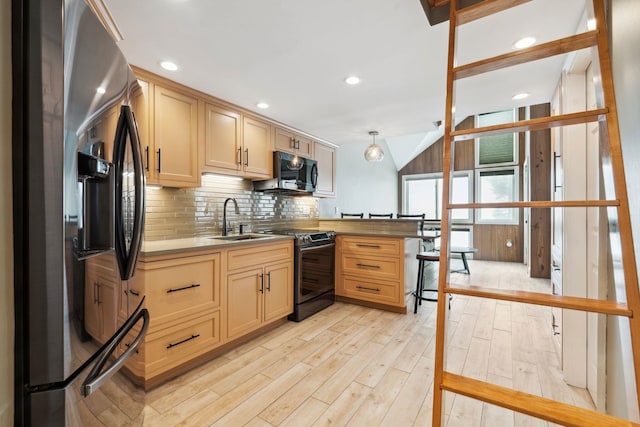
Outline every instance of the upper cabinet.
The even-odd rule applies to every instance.
[[[313,158],[313,151],[314,145],[312,140],[285,129],[279,127],[275,127],[274,138],[274,144],[276,150],[298,155],[307,158]]]
[[[238,113],[201,101],[200,106],[203,113],[200,129],[201,133],[200,154],[202,171],[209,172],[217,172],[231,174],[240,174],[242,167],[241,157],[242,153],[242,117]]]
[[[244,172],[244,176],[251,178],[259,178],[263,179],[272,177],[273,161],[273,147],[271,139],[271,125],[264,121],[245,116],[243,119],[243,142],[242,161]]]
[[[139,81],[141,87],[133,93],[131,103],[138,127],[147,181],[148,184],[156,184],[171,187],[198,187],[200,183],[200,173],[198,169],[197,118],[198,105],[197,98],[181,92],[165,87],[153,82]]]
[[[200,178],[197,161],[197,99],[156,84],[154,90],[153,128],[154,142],[154,155],[150,156],[155,162],[154,172],[158,182],[169,186],[182,187],[188,187],[199,186]]]
[[[201,171],[206,172],[216,172],[224,174],[232,174],[248,178],[265,179],[272,177],[272,152],[271,125],[263,121],[245,116],[225,108],[209,103],[201,102],[202,118],[200,143]]]
[[[305,158],[319,160],[320,174],[316,196],[335,196],[335,149],[318,143],[267,118],[166,79],[136,67],[132,67],[140,85],[132,92],[131,105],[137,122],[146,174],[147,183],[171,187],[200,187],[202,172],[210,172],[258,180],[273,178],[273,150],[296,154]],[[116,123],[110,116],[100,117],[101,122],[94,132],[101,131],[101,127],[113,127]],[[320,153],[315,154],[316,146]]]
[[[314,195],[319,196],[323,196],[334,197],[336,194],[336,181],[335,177],[336,171],[336,150],[332,147],[321,143],[315,142],[314,147],[315,159],[318,163],[318,179],[316,189]]]

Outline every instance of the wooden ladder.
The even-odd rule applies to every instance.
[[[605,17],[604,0],[593,0],[593,12],[596,22],[596,29],[536,46],[459,66],[454,63],[457,30],[459,26],[525,3],[529,0],[486,0],[458,10],[457,0],[450,0],[447,86],[444,127],[442,230],[438,288],[440,295],[453,294],[622,316],[629,318],[637,394],[640,398],[640,315],[640,298],[621,148]],[[626,303],[532,292],[499,289],[450,283],[449,251],[450,211],[455,209],[500,208],[564,208],[569,207],[610,207],[617,211],[617,218],[609,217],[610,227],[618,227],[626,291]],[[601,145],[608,142],[611,166],[616,195],[607,195],[606,200],[526,201],[507,203],[476,203],[454,204],[449,201],[453,167],[453,146],[455,142],[489,135],[540,130],[599,121]],[[520,64],[588,48],[598,53],[593,65],[599,64],[601,87],[596,87],[602,94],[603,104],[594,110],[519,121],[512,123],[457,131],[453,130],[454,84],[458,80]],[[439,298],[437,305],[437,317],[432,426],[440,426],[444,421],[444,391],[468,397],[562,425],[579,426],[638,425],[629,421],[445,371],[445,327],[447,320],[447,298]],[[440,0],[439,5],[447,2]]]

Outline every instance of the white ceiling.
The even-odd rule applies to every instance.
[[[364,146],[372,140],[367,131],[378,130],[386,142],[398,169],[422,150],[417,145],[425,146],[438,137],[432,122],[442,119],[444,112],[448,23],[430,26],[418,0],[156,0],[152,1],[103,0],[124,37],[119,45],[130,63],[251,110],[257,111],[256,102],[268,102],[271,108],[257,112],[339,145],[358,143]],[[457,60],[459,64],[510,51],[513,42],[526,35],[533,35],[541,42],[574,34],[584,8],[585,0],[534,0],[529,3],[460,28]],[[510,96],[524,91],[532,96],[518,105],[548,102],[560,73],[563,58],[555,58],[461,81],[457,88],[457,117],[515,106]],[[163,60],[172,60],[181,68],[176,72],[165,71],[158,64]],[[343,80],[352,73],[361,76],[361,85],[347,86]]]

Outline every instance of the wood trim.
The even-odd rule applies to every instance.
[[[542,397],[507,388],[447,372],[443,374],[442,389],[505,408],[513,410],[558,424],[575,427],[627,426],[640,426],[635,423],[605,414],[581,408]]]
[[[461,79],[517,65],[542,59],[567,53],[594,46],[596,43],[597,30],[591,31],[542,44],[525,49],[515,51],[494,57],[456,67],[453,71],[455,79]]]
[[[573,125],[602,120],[609,111],[608,107],[596,110],[590,110],[582,112],[558,115],[515,122],[479,128],[474,128],[456,131],[450,134],[458,141],[466,140],[485,136],[498,135],[513,132],[521,132],[542,130],[554,127]]]
[[[627,304],[611,301],[549,294],[506,289],[496,289],[470,285],[448,284],[444,291],[448,293],[516,302],[584,311],[628,317],[633,317],[633,312]]]
[[[531,0],[486,0],[471,6],[466,7],[457,11],[457,21],[456,25],[462,25],[502,11],[530,1]],[[451,20],[452,24],[453,26],[453,20]]]
[[[478,203],[452,204],[448,205],[448,209],[467,209],[490,208],[542,208],[565,207],[606,207],[611,206],[615,207],[620,206],[620,200],[564,200],[562,201],[525,201],[511,202],[489,203]]]

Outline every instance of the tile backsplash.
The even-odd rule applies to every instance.
[[[215,235],[221,234],[224,202],[229,196],[235,198],[239,207],[240,215],[235,214],[233,203],[229,202],[227,208],[227,218],[237,233],[239,224],[245,224],[246,232],[270,229],[303,228],[318,227],[318,199],[313,197],[300,197],[257,192],[253,191],[252,182],[246,179],[213,175],[202,175],[202,187],[193,189],[158,188],[146,187],[146,212],[144,238],[148,241]]]

